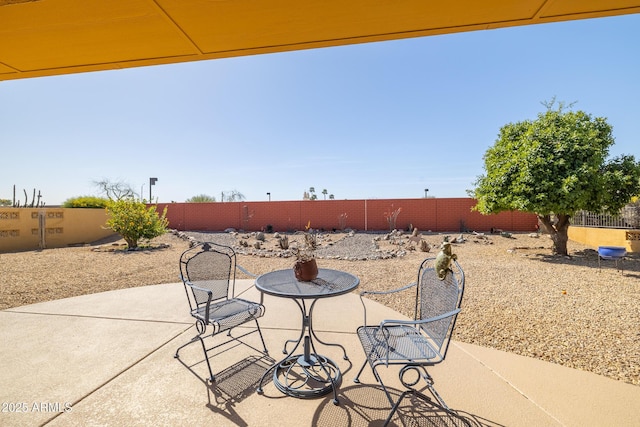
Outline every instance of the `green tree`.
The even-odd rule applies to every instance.
[[[0,206],[12,206],[12,201],[9,199],[0,199]]]
[[[199,194],[201,195],[194,196],[186,200],[187,203],[199,203],[216,202],[215,197],[210,196],[205,194]]]
[[[632,156],[625,155],[608,160],[609,149],[614,143],[611,127],[604,118],[595,118],[582,111],[563,111],[564,106],[561,102],[555,111],[552,103],[546,103],[547,111],[539,114],[536,120],[508,124],[502,127],[495,143],[484,155],[485,174],[478,177],[470,194],[478,200],[474,209],[484,214],[513,210],[535,213],[553,241],[553,254],[567,255],[568,230],[571,218],[577,210],[618,214],[623,206],[635,195],[640,194],[640,166]]]
[[[121,235],[127,243],[129,250],[137,248],[139,239],[151,239],[165,233],[169,222],[166,218],[167,207],[160,216],[154,206],[147,207],[145,203],[129,198],[128,199],[112,200],[107,204],[107,212],[109,217],[106,223],[106,227]]]

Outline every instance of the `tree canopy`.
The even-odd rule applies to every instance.
[[[216,201],[215,197],[207,195],[208,194],[199,194],[201,195],[197,195],[190,198],[185,201],[187,203],[201,203],[214,202]]]
[[[136,197],[136,192],[132,189],[131,185],[123,181],[112,181],[105,178],[99,181],[94,181],[94,185],[98,188],[100,194],[106,196],[110,200],[119,200]],[[142,195],[139,196],[142,198]]]
[[[233,190],[229,191],[225,191],[221,192],[221,202],[231,202],[242,201],[246,199],[246,198],[243,194],[236,190]]]
[[[503,126],[495,143],[484,155],[485,174],[478,177],[471,195],[477,199],[476,210],[486,214],[515,210],[535,213],[550,234],[554,242],[553,252],[566,255],[567,232],[570,218],[579,210],[617,214],[632,196],[640,194],[640,166],[632,155],[623,155],[609,160],[609,149],[614,143],[612,128],[604,118],[595,118],[582,111],[563,111],[563,104],[552,110],[552,103],[547,106],[547,111],[539,114],[536,120],[528,120]]]

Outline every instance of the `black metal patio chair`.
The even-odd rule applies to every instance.
[[[451,337],[460,308],[464,290],[465,277],[463,271],[457,262],[453,260],[443,280],[438,277],[435,268],[435,258],[430,258],[423,261],[419,267],[417,282],[387,292],[367,291],[361,292],[361,300],[364,307],[364,325],[356,330],[365,353],[366,359],[353,382],[359,383],[359,378],[367,363],[371,366],[375,379],[382,387],[392,407],[385,424],[388,424],[404,398],[411,395],[431,402],[430,398],[415,387],[423,377],[429,391],[441,406],[449,410],[433,386],[433,380],[426,369],[445,360]],[[414,320],[384,320],[376,325],[367,325],[366,308],[364,297],[368,295],[386,295],[404,291],[415,291],[415,311]],[[399,365],[399,380],[406,389],[395,403],[377,370],[381,366],[388,367],[392,365]]]
[[[257,319],[265,314],[262,297],[259,303],[236,297],[235,292],[235,277],[237,269],[251,276],[256,277],[237,264],[235,251],[230,247],[210,242],[205,242],[196,245],[185,251],[180,258],[180,277],[183,282],[190,308],[190,313],[196,320],[195,324],[198,334],[191,340],[177,349],[175,358],[179,358],[179,351],[186,346],[200,340],[210,376],[209,381],[215,382],[207,352],[255,332],[259,333],[265,354],[269,354]],[[229,339],[210,348],[206,348],[204,338],[210,335],[207,331],[209,324],[212,328],[211,337],[226,331]],[[249,322],[255,322],[256,327],[236,337],[231,335],[232,329]]]

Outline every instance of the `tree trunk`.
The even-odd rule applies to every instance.
[[[137,239],[130,238],[124,237],[124,239],[126,242],[128,246],[128,250],[132,250],[137,248]]]
[[[566,214],[555,214],[557,221],[553,221],[551,215],[538,215],[538,218],[550,235],[553,242],[552,254],[556,255],[568,255],[567,245],[568,241],[568,231],[570,224],[570,220],[571,216]]]

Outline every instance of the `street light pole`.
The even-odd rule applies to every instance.
[[[427,194],[429,190],[430,189],[426,188],[424,189],[425,193],[425,198],[427,198]]]
[[[152,187],[158,180],[158,178],[153,178],[153,177],[149,179],[149,203],[152,203]]]
[[[266,193],[268,197],[269,202],[270,200],[271,202],[271,193],[269,192]]]

